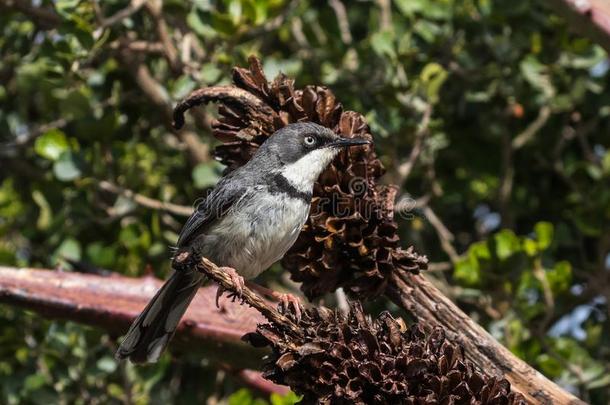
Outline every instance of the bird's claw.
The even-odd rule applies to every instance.
[[[292,304],[294,311],[295,316],[297,323],[301,321],[302,310],[303,306],[299,298],[291,294],[275,292],[274,291],[273,295],[280,303],[285,310],[289,309],[289,306]]]
[[[221,310],[221,312],[224,312],[225,309],[220,307],[219,300],[225,290],[222,286],[219,285],[217,289],[216,297],[215,298],[215,302],[216,308]]]
[[[244,278],[238,274],[236,270],[230,267],[221,267],[220,269],[228,275],[236,291],[230,295],[241,299],[245,285]],[[216,307],[220,309],[219,303],[219,299],[223,293],[226,289],[219,285],[217,292],[216,297],[215,303],[216,301]]]

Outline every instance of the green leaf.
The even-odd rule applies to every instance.
[[[102,371],[106,372],[107,373],[112,373],[116,370],[117,366],[117,361],[111,357],[107,356],[100,358],[96,363],[96,367]]]
[[[425,89],[427,99],[432,103],[438,102],[440,89],[448,76],[448,72],[438,63],[433,62],[426,65],[423,69],[420,77]]]
[[[65,134],[60,129],[51,129],[38,138],[35,143],[34,148],[37,154],[50,160],[56,160],[65,152],[69,150],[69,144]]]
[[[535,225],[534,229],[536,236],[537,242],[540,250],[545,250],[550,247],[553,239],[554,228],[552,223],[546,222],[539,222]]]
[[[212,18],[212,27],[218,32],[224,34],[228,36],[234,35],[237,30],[237,25],[236,27],[235,21],[232,16],[215,11],[211,12]]]
[[[217,164],[213,163],[203,163],[199,164],[193,169],[192,176],[194,183],[195,187],[200,189],[209,187],[215,185],[218,181],[220,177],[216,170]]]
[[[570,263],[566,261],[561,261],[556,263],[554,267],[550,270],[546,272],[546,276],[551,288],[554,293],[559,293],[567,291],[570,287],[572,280],[572,267]]]
[[[285,395],[283,396],[276,393],[272,393],[270,397],[270,401],[271,405],[293,405],[299,402],[303,398],[294,393],[295,392],[290,391]]]
[[[68,258],[74,260],[81,260],[81,247],[79,242],[73,238],[66,238],[61,244],[55,251],[54,255],[57,259],[62,258]]]
[[[434,43],[438,37],[441,33],[441,26],[431,21],[427,20],[421,19],[414,25],[414,29],[415,33],[421,37],[425,41],[429,43]]]
[[[205,83],[211,84],[217,82],[222,75],[222,71],[212,63],[207,63],[202,66],[201,73],[201,77]]]
[[[249,405],[252,403],[253,399],[251,392],[247,389],[243,388],[237,391],[228,397],[228,405]]]
[[[465,285],[469,286],[473,286],[479,284],[481,277],[481,270],[478,261],[470,255],[468,257],[461,259],[456,263],[453,275],[456,279],[458,281]]]
[[[452,13],[451,8],[447,3],[447,1],[439,0],[395,0],[394,2],[401,13],[408,17],[412,17],[417,13],[431,19],[446,19],[451,17]]]
[[[559,377],[561,374],[561,369],[562,371],[561,363],[556,359],[552,357],[545,353],[539,355],[537,359],[538,366],[545,376],[550,377],[548,378]]]
[[[553,86],[549,76],[546,71],[546,67],[537,60],[534,56],[530,55],[520,62],[520,67],[521,73],[531,86],[541,91],[547,99],[553,97],[556,92],[554,86]]]
[[[88,260],[94,264],[101,267],[112,267],[116,259],[116,253],[114,248],[110,246],[105,246],[100,242],[95,242],[87,246],[86,251],[86,255]]]
[[[45,376],[44,375],[40,373],[35,373],[37,374],[33,374],[26,377],[24,383],[24,389],[27,391],[33,391],[38,389],[44,386],[46,382]]]
[[[34,190],[32,193],[32,197],[33,201],[37,204],[40,210],[36,225],[38,229],[43,230],[47,229],[49,227],[51,220],[51,209],[49,204],[43,194],[38,190]]]
[[[599,378],[596,378],[591,381],[587,383],[587,388],[591,390],[596,389],[602,388],[610,385],[610,373],[602,373]]]
[[[504,229],[494,235],[493,238],[495,245],[495,251],[496,255],[500,260],[504,260],[508,258],[518,251],[520,250],[520,246],[519,239],[512,231],[507,229]]]
[[[196,83],[187,75],[183,75],[174,83],[172,91],[172,95],[174,99],[180,99],[186,96],[190,91],[194,89]]]
[[[534,240],[529,238],[525,238],[523,241],[523,247],[526,254],[530,257],[536,256],[538,253],[538,243]]]
[[[606,175],[610,174],[610,150],[605,153],[605,154],[602,161],[602,167],[605,175]]]
[[[479,241],[481,242],[476,242],[471,245],[468,250],[468,254],[477,259],[478,260],[489,260],[492,256],[489,250],[489,247],[487,243],[483,241]]]
[[[187,23],[192,30],[199,35],[207,39],[211,39],[218,36],[217,32],[208,24],[204,23],[199,14],[194,8],[187,16]]]
[[[76,158],[72,153],[68,152],[64,152],[57,161],[53,164],[53,171],[57,179],[64,181],[71,181],[76,179],[80,177],[82,173]]]
[[[391,58],[395,58],[396,52],[394,42],[394,35],[393,31],[385,30],[374,34],[371,39],[371,45],[375,53],[376,53],[380,56],[387,56]]]

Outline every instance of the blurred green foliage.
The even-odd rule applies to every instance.
[[[44,0],[44,14],[8,9],[0,13],[0,259],[1,265],[55,267],[70,258],[134,276],[143,274],[148,265],[161,277],[168,271],[168,247],[174,243],[183,217],[151,208],[100,187],[104,180],[157,200],[189,206],[217,181],[223,170],[208,154],[213,144],[206,117],[199,116],[185,133],[174,133],[169,126],[172,103],[198,86],[228,83],[232,65],[244,65],[250,53],[261,56],[268,78],[281,71],[296,78],[297,85],[323,84],[331,87],[345,107],[365,114],[376,137],[376,149],[388,170],[387,181],[400,183],[402,195],[420,200],[443,222],[440,226],[420,205],[400,222],[404,238],[430,257],[439,283],[446,286],[446,293],[517,355],[588,402],[602,404],[610,403],[610,332],[608,301],[610,294],[610,108],[608,55],[589,40],[570,34],[565,22],[534,0],[408,0],[345,2],[346,19],[325,1],[245,0],[165,2],[160,14],[152,2],[114,22],[111,17],[128,5],[122,1]],[[189,402],[223,398],[231,404],[288,403],[296,399],[259,398],[200,358],[189,356],[172,359],[168,355],[155,367],[139,368],[114,363],[112,355],[116,342],[98,331],[71,323],[46,321],[27,312],[1,307],[0,312],[0,403],[148,403]],[[413,146],[425,110],[433,111],[418,161],[406,179],[400,171]],[[264,275],[269,280],[279,280],[279,268]]]

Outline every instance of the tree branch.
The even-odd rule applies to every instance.
[[[173,214],[183,216],[189,216],[193,211],[193,207],[180,205],[157,200],[151,198],[119,186],[107,181],[100,181],[99,186],[102,190],[123,196],[142,206],[153,209],[166,211]]]
[[[129,5],[109,17],[103,17],[96,0],[94,3],[99,12],[98,16],[100,20],[100,27],[103,28],[109,27],[129,17],[139,11],[146,2],[148,0],[131,0]]]
[[[46,317],[70,320],[102,328],[117,336],[125,332],[131,323],[162,284],[160,280],[151,277],[131,278],[116,274],[106,276],[37,269],[20,269],[8,267],[0,267],[0,302],[32,310]],[[183,344],[190,343],[202,352],[213,357],[218,351],[218,344],[222,347],[225,354],[219,359],[234,366],[255,368],[259,366],[261,354],[251,349],[240,340],[242,335],[253,330],[263,319],[256,311],[227,301],[225,313],[215,307],[215,286],[207,286],[200,289],[178,328],[177,341]],[[197,341],[197,345],[191,343]]]
[[[346,9],[343,3],[339,0],[328,0],[329,4],[333,10],[336,16],[340,34],[342,42],[345,44],[352,44],[352,36],[350,30],[348,18]]]
[[[536,134],[547,122],[551,115],[551,108],[547,105],[540,108],[537,118],[527,126],[525,130],[516,136],[512,141],[511,146],[513,150],[519,149],[533,139]]]
[[[547,3],[560,15],[566,19],[573,30],[597,43],[610,53],[610,3],[606,0],[547,0]]]
[[[30,17],[41,29],[46,30],[57,28],[61,23],[61,18],[52,7],[37,7],[33,5],[30,0],[6,0],[2,6],[14,9]]]
[[[293,322],[275,309],[269,306],[266,301],[247,287],[243,287],[242,291],[238,295],[240,300],[245,303],[254,308],[268,320],[277,325],[282,325],[296,335],[300,335],[301,331]],[[237,294],[237,291],[228,273],[224,271],[205,257],[196,265],[198,271],[202,271],[211,279],[227,290]],[[176,259],[179,263],[181,259]]]
[[[436,327],[442,328],[446,333],[448,338],[463,348],[467,358],[475,364],[488,376],[504,376],[511,384],[514,390],[523,394],[530,403],[539,404],[566,404],[575,405],[584,403],[546,378],[540,373],[515,356],[447,298],[422,275],[404,274],[394,274],[392,282],[387,291],[387,296],[398,305],[413,314],[421,325],[431,330]]]
[[[411,152],[407,160],[400,165],[397,170],[398,176],[397,184],[401,185],[409,176],[422,151],[425,139],[429,133],[429,126],[431,117],[433,110],[432,105],[429,104],[423,113],[419,127],[415,134],[415,138]]]
[[[0,266],[0,303],[32,310],[48,318],[70,320],[105,329],[116,336],[124,332],[161,285],[161,281],[152,277],[130,278],[114,273],[106,276],[38,269],[20,269]],[[242,341],[243,335],[254,330],[257,324],[265,320],[258,312],[239,304],[230,302],[223,303],[224,311],[215,308],[215,286],[210,285],[200,289],[178,328],[175,348],[187,348],[202,353],[207,357],[227,365],[235,376],[248,385],[262,392],[286,394],[286,388],[264,380],[259,372],[243,368],[259,368],[263,353]]]

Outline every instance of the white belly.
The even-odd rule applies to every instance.
[[[207,233],[215,239],[214,254],[209,255],[216,258],[217,264],[234,268],[246,279],[254,278],[282,257],[293,244],[298,236],[309,212],[309,204],[300,199],[291,198],[282,194],[270,195],[263,199],[260,194],[255,197],[256,204],[247,203],[236,206],[215,226]]]

